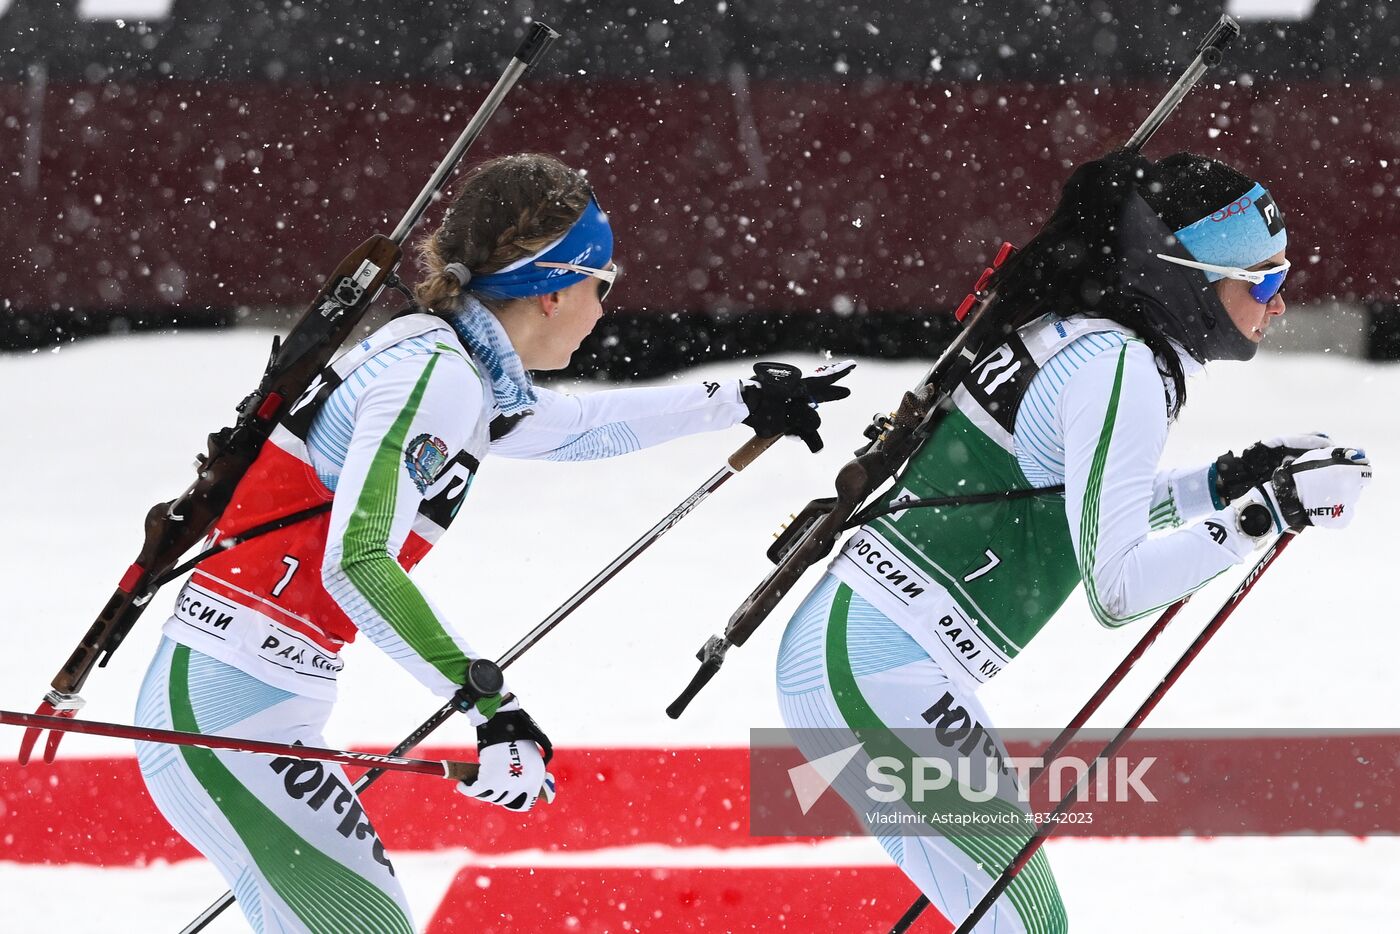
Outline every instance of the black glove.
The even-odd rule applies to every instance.
[[[552,743],[543,731],[523,709],[501,710],[477,729],[479,752],[488,746],[524,739],[535,742],[540,748],[544,763],[548,764],[554,755]]]
[[[848,360],[822,366],[811,376],[803,378],[798,368],[787,364],[764,362],[756,363],[754,380],[744,382],[740,394],[750,413],[742,422],[751,427],[760,438],[778,435],[794,435],[802,439],[814,454],[824,446],[818,432],[821,420],[815,407],[820,403],[842,399],[851,394],[848,387],[834,385],[855,367],[854,361]]]
[[[1252,488],[1261,486],[1272,479],[1275,471],[1288,461],[1312,450],[1334,446],[1326,434],[1309,433],[1279,437],[1249,445],[1238,457],[1230,450],[1215,461],[1216,492],[1222,502],[1228,504],[1241,497]]]

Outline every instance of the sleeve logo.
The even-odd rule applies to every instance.
[[[405,464],[410,476],[421,495],[433,484],[449,459],[449,454],[446,444],[439,438],[425,433],[417,436],[410,441],[405,452]]]
[[[1264,222],[1270,236],[1276,235],[1284,229],[1285,222],[1282,214],[1270,194],[1266,192],[1254,205]]]

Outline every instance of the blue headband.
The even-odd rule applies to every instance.
[[[1196,261],[1215,265],[1248,268],[1266,260],[1284,250],[1287,244],[1287,236],[1281,212],[1266,189],[1256,183],[1247,193],[1197,221],[1176,231],[1175,235]],[[1206,272],[1208,281],[1215,281],[1223,277],[1218,273]]]
[[[472,276],[469,283],[470,292],[480,297],[490,299],[510,299],[528,297],[563,290],[589,277],[572,271],[536,266],[539,261],[567,263],[601,269],[610,264],[613,248],[613,237],[607,217],[593,197],[580,217],[565,234],[536,253],[519,260],[492,274]]]

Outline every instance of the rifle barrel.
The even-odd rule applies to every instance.
[[[543,22],[535,22],[510,62],[473,117],[434,172],[390,236],[396,244],[402,245],[419,221],[436,194],[440,191],[466,151],[475,141],[503,100],[520,77],[535,64],[559,34]]]

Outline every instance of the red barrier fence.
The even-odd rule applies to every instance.
[[[644,931],[654,934],[701,931],[746,932],[794,932],[839,931],[845,934],[881,934],[918,893],[904,874],[894,867],[838,867],[806,866],[798,868],[570,868],[566,869],[466,868],[459,873],[425,929],[425,934],[453,934],[460,931],[488,934],[525,931],[566,931],[581,934]],[[931,909],[918,927],[919,934],[947,934],[953,926]]]
[[[420,776],[390,776],[366,794],[366,805],[389,852],[457,848],[486,854],[525,849],[572,852],[648,844],[676,847],[743,847],[812,840],[811,836],[761,837],[750,835],[749,751],[745,748],[677,749],[565,748],[550,765],[561,792],[556,802],[520,817],[456,795],[450,783]],[[1146,781],[1160,801],[1097,809],[1093,825],[1063,827],[1066,836],[1157,836],[1230,834],[1339,833],[1359,836],[1400,833],[1400,733],[1350,735],[1151,739],[1129,746],[1128,755],[1160,757]],[[150,801],[132,758],[63,759],[52,765],[0,763],[0,860],[26,863],[128,865],[195,857],[195,852],[169,829]],[[811,811],[808,826],[820,826],[854,833],[856,824],[835,793],[826,793]],[[471,759],[471,750],[441,749],[419,755]],[[1013,756],[1030,752],[1012,743]],[[765,784],[765,803],[775,799]]]

